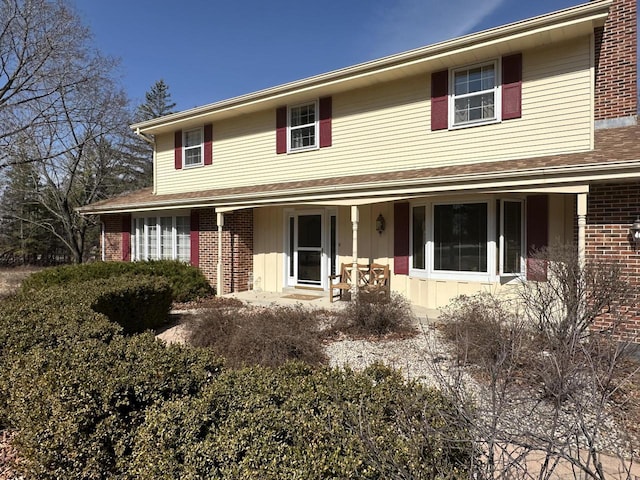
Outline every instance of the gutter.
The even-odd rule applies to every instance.
[[[566,27],[580,23],[589,22],[591,27],[604,22],[614,0],[593,0],[585,4],[546,14],[434,44],[318,75],[240,96],[131,125],[132,129],[139,132],[156,128],[171,128],[185,120],[191,120],[268,101],[274,101],[295,93],[299,93],[325,86],[331,86],[364,76],[374,75],[385,71],[409,66],[434,60],[457,53],[484,47],[504,40],[508,37],[518,38],[556,28]]]

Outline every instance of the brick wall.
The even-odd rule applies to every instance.
[[[104,223],[105,239],[105,247],[104,257],[105,261],[123,261],[122,242],[122,233],[123,217],[120,215],[102,215],[100,220]]]
[[[223,294],[249,290],[251,285],[253,270],[253,209],[246,209],[227,213],[224,216],[222,253],[223,265]],[[216,214],[214,209],[200,209],[199,213],[200,217],[200,232],[199,241],[200,267],[206,277],[215,288],[217,281],[217,265],[218,237],[216,221]]]
[[[610,9],[609,16],[604,26],[594,30],[595,40],[596,71],[595,82],[595,120],[606,120],[637,115],[637,39],[636,0],[615,0]]]
[[[631,299],[626,306],[622,306],[621,310],[625,319],[618,332],[622,339],[640,341],[640,247],[633,244],[630,240],[629,228],[640,212],[640,182],[632,183],[591,185],[588,197],[588,204],[586,234],[586,252],[587,260],[605,261],[610,260],[618,262],[623,266],[624,274],[628,275],[632,288]],[[612,327],[614,319],[611,315],[604,315],[596,327],[607,329]]]

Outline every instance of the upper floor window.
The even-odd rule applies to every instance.
[[[276,154],[283,154],[320,149],[332,146],[332,97],[328,96],[304,103],[280,107],[276,109]]]
[[[451,99],[453,113],[452,126],[489,122],[499,120],[499,113],[498,104],[499,98],[498,93],[499,83],[497,79],[497,62],[495,62],[452,70],[452,81],[453,85]]]
[[[317,106],[316,102],[312,102],[306,104],[289,107],[289,150],[293,151],[316,148],[318,132],[317,111]]]
[[[184,131],[184,163],[185,167],[189,167],[203,165],[203,129],[201,128]]]
[[[431,130],[436,131],[496,123],[508,120],[522,118],[523,57],[520,52],[490,61],[458,68],[432,72],[431,77]]]

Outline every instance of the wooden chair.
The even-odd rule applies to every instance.
[[[350,291],[355,283],[362,287],[366,281],[369,270],[368,265],[361,264],[357,264],[357,268],[354,273],[353,264],[347,264],[341,263],[340,275],[333,275],[329,276],[329,288],[330,302],[333,302],[334,298],[334,290],[339,290],[339,296],[341,300],[344,291]]]
[[[369,292],[381,293],[388,296],[390,292],[390,273],[389,266],[387,265],[372,263],[369,268],[368,281],[366,288]]]

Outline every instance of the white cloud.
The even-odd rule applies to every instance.
[[[368,40],[371,57],[378,57],[411,49],[460,36],[471,31],[484,19],[507,0],[395,0],[392,5],[375,9],[371,35]]]

